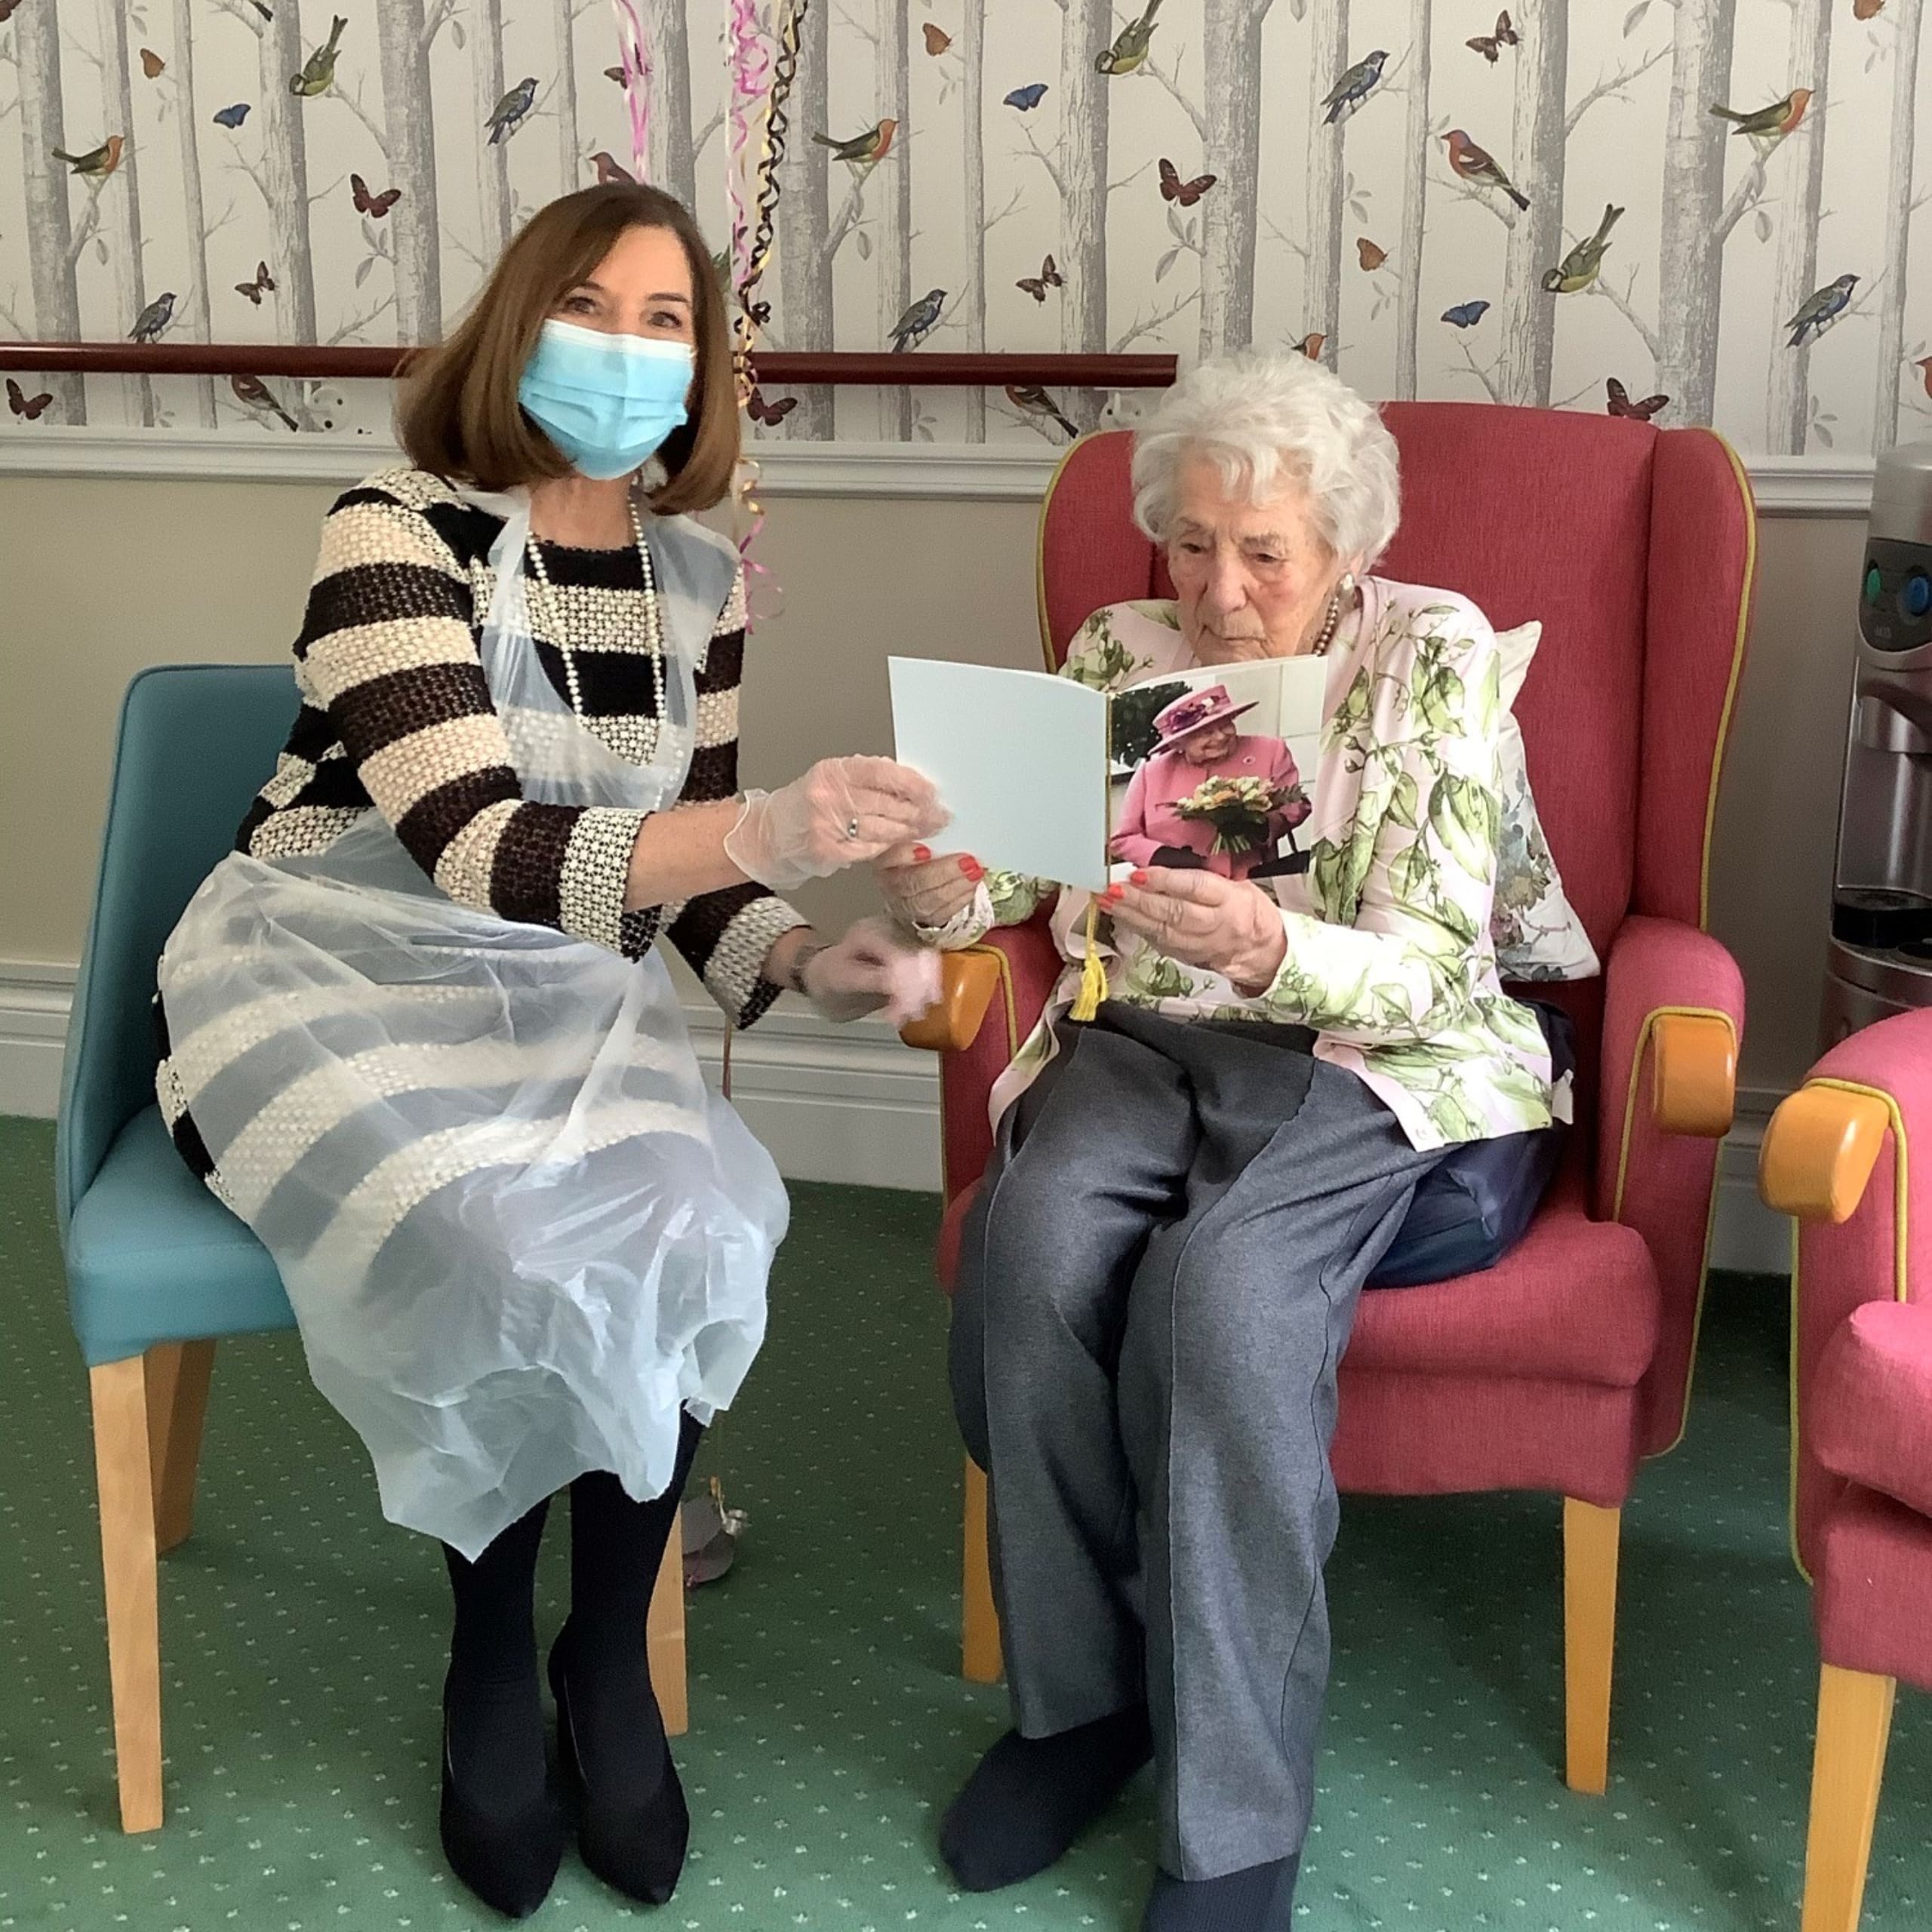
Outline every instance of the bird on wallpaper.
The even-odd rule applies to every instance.
[[[1556,267],[1544,272],[1540,285],[1546,292],[1561,294],[1579,292],[1586,289],[1598,278],[1610,231],[1626,210],[1608,204],[1595,232],[1575,244]]]
[[[841,140],[823,133],[814,133],[813,142],[832,149],[834,157],[856,166],[867,166],[880,161],[889,150],[898,125],[897,120],[886,117],[857,136]]]
[[[947,292],[942,288],[934,288],[903,312],[891,331],[893,352],[901,352],[915,346],[938,324]]]
[[[1607,414],[1611,417],[1647,422],[1655,417],[1669,403],[1670,397],[1661,392],[1633,401],[1620,380],[1613,377],[1606,379]]]
[[[635,177],[629,171],[620,164],[608,150],[599,150],[590,158],[595,168],[596,180],[600,183],[634,183]]]
[[[211,118],[215,124],[231,130],[237,129],[242,125],[251,109],[251,103],[238,103],[217,111]]]
[[[1326,125],[1335,125],[1354,114],[1380,82],[1388,55],[1386,50],[1375,50],[1346,70],[1322,103],[1329,109],[1324,118]]]
[[[1530,208],[1529,200],[1515,187],[1501,167],[1461,129],[1453,129],[1443,137],[1448,147],[1447,161],[1453,171],[1460,178],[1479,186],[1497,187],[1524,211]]]
[[[51,150],[55,158],[69,164],[72,176],[100,182],[112,174],[119,166],[125,146],[125,137],[118,134],[108,136],[100,146],[78,155],[57,149]]]
[[[137,343],[152,343],[164,332],[172,318],[177,297],[174,291],[165,291],[147,304],[139,313],[128,339]]]
[[[1806,346],[1831,328],[1850,303],[1852,289],[1860,278],[1857,274],[1845,274],[1814,292],[1786,325],[1793,331],[1788,347]]]
[[[270,414],[278,419],[291,432],[297,432],[300,426],[294,418],[282,406],[260,377],[248,374],[237,374],[230,377],[230,386],[234,395],[252,414]]]
[[[535,76],[526,76],[498,101],[485,124],[490,132],[490,145],[498,145],[508,138],[532,109],[539,85]]]
[[[1110,47],[1096,57],[1095,71],[1115,78],[1134,72],[1143,64],[1148,56],[1152,35],[1161,0],[1149,0],[1143,14],[1119,30]]]
[[[1814,92],[1810,88],[1798,88],[1764,108],[1744,113],[1718,103],[1712,103],[1708,110],[1712,115],[1736,124],[1733,133],[1770,142],[1780,140],[1795,131],[1804,118]]]
[[[1040,385],[1006,385],[1004,392],[1009,401],[1024,415],[1037,421],[1042,420],[1052,422],[1064,431],[1069,440],[1076,439],[1079,432],[1075,425],[1063,414],[1047,390]]]
[[[1022,112],[1029,112],[1037,107],[1048,90],[1048,84],[1037,82],[1016,88],[1003,97],[1003,104],[1011,106]]]
[[[334,17],[328,39],[313,49],[300,72],[289,78],[289,90],[292,94],[311,99],[325,93],[334,82],[340,38],[348,24],[346,17]]]

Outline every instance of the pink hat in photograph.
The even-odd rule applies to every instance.
[[[1254,702],[1236,706],[1225,685],[1216,684],[1194,691],[1172,702],[1156,715],[1154,723],[1158,740],[1157,749],[1166,749],[1198,732],[1234,720],[1255,708]]]

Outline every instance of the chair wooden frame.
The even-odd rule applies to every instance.
[[[123,1832],[137,1834],[159,1829],[164,1819],[158,1558],[180,1545],[190,1534],[215,1343],[200,1340],[157,1346],[143,1355],[94,1366],[90,1377],[119,1808]],[[645,1640],[652,1681],[669,1735],[682,1735],[689,1726],[682,1537],[675,1521],[651,1600]]]

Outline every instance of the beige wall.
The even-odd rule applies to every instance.
[[[280,659],[297,628],[327,488],[301,485],[0,478],[0,687],[8,695],[0,780],[0,960],[72,961],[82,944],[118,697],[134,669],[168,660]],[[776,502],[760,549],[784,608],[757,631],[749,672],[744,731],[748,780],[777,783],[826,752],[890,747],[883,658],[890,653],[940,654],[1024,665],[1037,663],[1032,583],[1033,509],[1023,503],[797,500]],[[1792,1084],[1810,1059],[1823,953],[1861,522],[1776,518],[1763,525],[1758,617],[1720,810],[1713,891],[1714,924],[1743,962],[1752,1004],[1744,1078],[1767,1087]],[[814,917],[836,921],[863,908],[863,884],[844,880],[799,895]]]

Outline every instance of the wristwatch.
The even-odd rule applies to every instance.
[[[813,937],[801,943],[793,956],[788,975],[784,983],[785,989],[806,996],[805,974],[811,961],[820,954],[829,949],[831,943]]]

